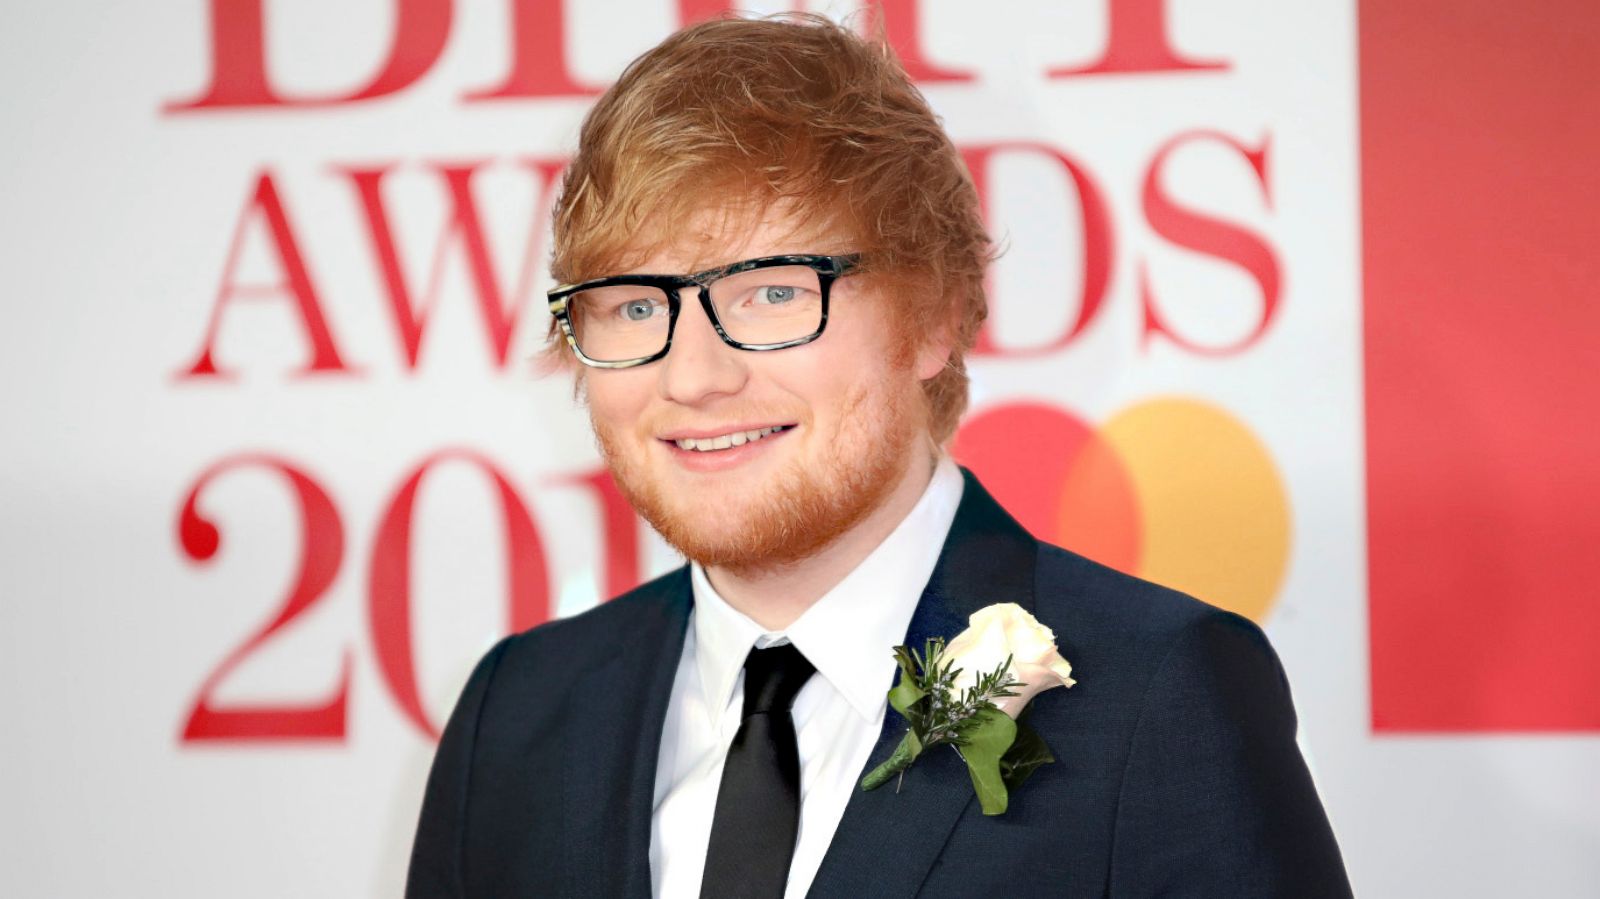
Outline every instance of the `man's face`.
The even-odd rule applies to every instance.
[[[844,276],[832,284],[826,331],[812,343],[777,351],[753,353],[728,346],[717,336],[694,292],[685,290],[670,352],[663,360],[630,369],[586,369],[585,391],[597,440],[620,488],[639,512],[683,554],[705,565],[745,571],[768,570],[809,557],[868,516],[898,484],[917,454],[930,452],[920,381],[941,371],[948,351],[913,347],[891,325],[888,296],[865,277]],[[750,258],[789,254],[844,254],[856,248],[796,227],[801,220],[776,207],[741,227],[684,230],[693,237],[657,251],[634,270],[639,273],[684,274]],[[732,442],[744,435],[743,445],[707,450],[681,447],[681,440]]]

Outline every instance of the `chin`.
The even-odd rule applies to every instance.
[[[636,507],[670,544],[687,558],[710,568],[725,568],[746,573],[775,570],[817,555],[867,518],[885,499],[904,474],[904,456],[893,451],[894,441],[887,441],[852,458],[819,460],[787,466],[779,472],[766,474],[756,484],[679,492],[672,496],[642,497]]]

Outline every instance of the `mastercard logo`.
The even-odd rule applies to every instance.
[[[964,421],[952,448],[956,459],[973,471],[1002,505],[1039,539],[1063,546],[1111,567],[1191,594],[1261,622],[1269,614],[1284,580],[1291,535],[1289,504],[1281,475],[1264,445],[1247,426],[1218,406],[1185,397],[1162,397],[1129,406],[1095,427],[1057,406],[1028,402],[992,406]]]

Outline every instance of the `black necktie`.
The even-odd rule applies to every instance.
[[[743,720],[729,748],[718,792],[700,894],[703,899],[778,899],[783,896],[798,832],[800,799],[800,769],[795,731],[790,712],[792,702],[815,669],[791,643],[767,649],[753,649],[746,658]]]

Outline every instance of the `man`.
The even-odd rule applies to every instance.
[[[553,312],[605,458],[625,496],[691,564],[585,613],[503,640],[475,669],[441,740],[424,801],[407,887],[409,896],[1348,896],[1338,849],[1295,743],[1295,719],[1284,674],[1262,633],[1246,620],[1035,541],[942,452],[967,401],[963,357],[984,317],[983,273],[991,252],[970,179],[926,103],[887,53],[820,18],[715,21],[678,33],[633,63],[588,116],[555,213]],[[890,647],[958,633],[975,609],[1015,602],[1053,629],[1079,685],[1038,695],[1029,720],[1056,756],[1015,792],[1004,815],[983,815],[960,756],[942,747],[927,751],[896,785],[865,793],[858,784],[901,740],[906,723],[884,703],[896,670]]]

